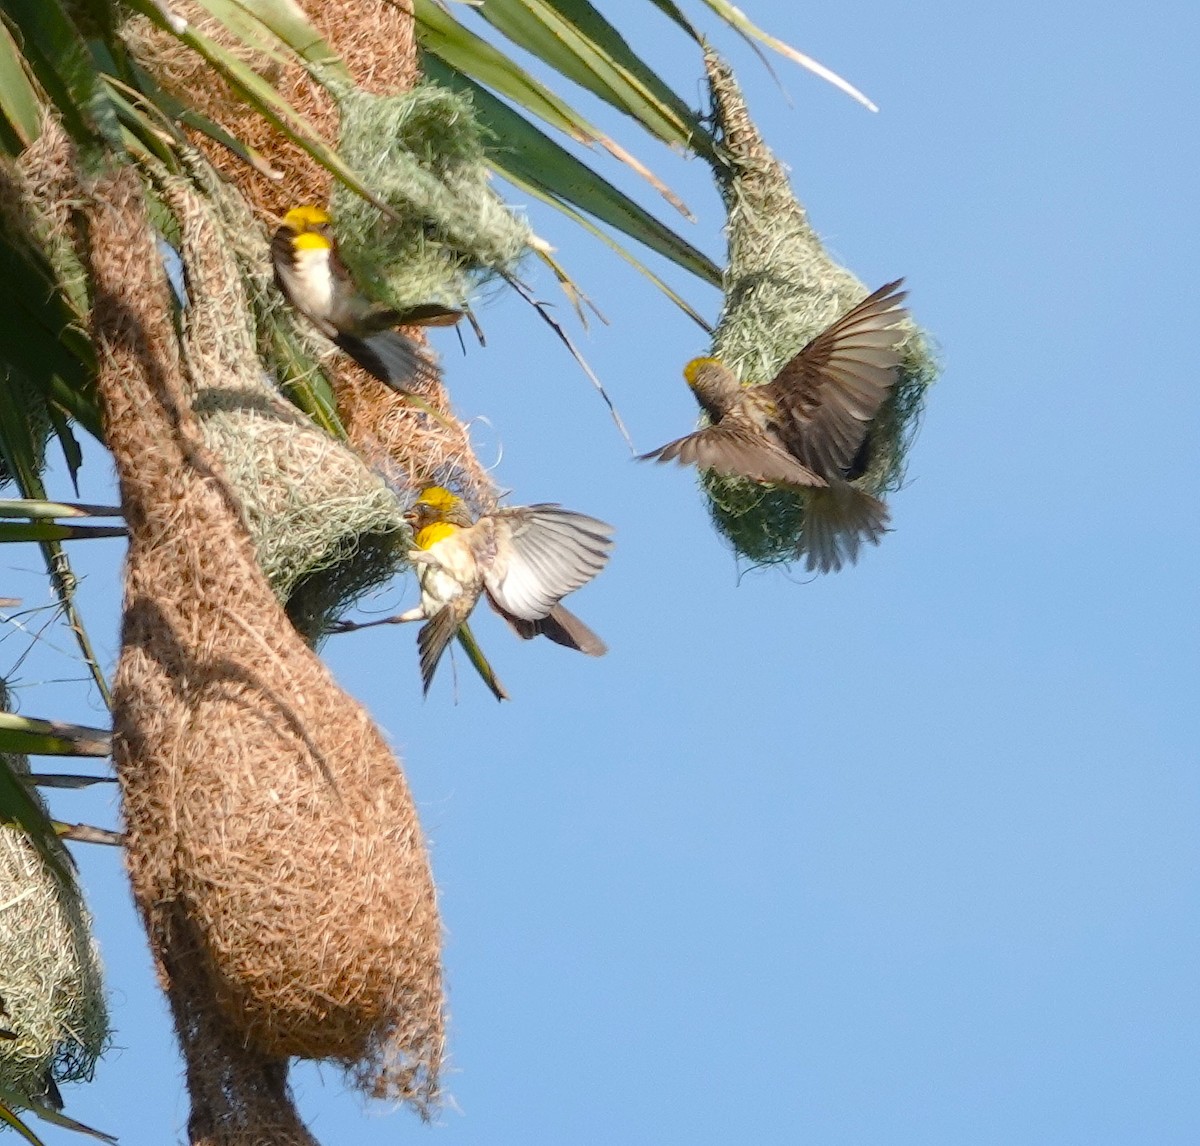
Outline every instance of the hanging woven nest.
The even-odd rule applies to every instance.
[[[481,132],[468,98],[426,82],[401,95],[382,97],[350,89],[341,94],[341,155],[392,212],[390,216],[340,184],[334,188],[332,200],[340,252],[360,284],[373,297],[400,310],[427,302],[462,307],[482,277],[514,271],[532,239],[528,225],[508,208],[491,187]]]
[[[712,340],[712,352],[747,385],[771,381],[783,365],[813,338],[869,293],[861,281],[829,256],[792,191],[785,169],[767,148],[749,115],[730,67],[710,48],[704,56],[719,141],[714,171],[727,211],[728,264],[724,275],[724,303]],[[714,522],[738,555],[756,564],[791,562],[803,547],[806,494],[795,490],[707,472],[701,477]],[[907,452],[917,427],[927,389],[937,374],[926,337],[912,326],[901,348],[903,357],[899,380],[870,426],[867,469],[853,484],[878,497],[901,488]]]
[[[412,801],[395,760],[362,710],[340,691],[279,610],[331,573],[313,615],[344,599],[336,572],[361,567],[364,537],[386,546],[386,573],[395,567],[399,507],[393,493],[352,453],[280,399],[263,375],[250,315],[282,311],[267,284],[266,235],[219,195],[198,195],[193,181],[151,168],[156,218],[181,251],[188,303],[173,316],[157,240],[147,223],[135,171],[127,168],[93,193],[74,170],[60,190],[87,213],[68,243],[86,258],[95,290],[91,317],[109,442],[118,464],[131,539],[123,650],[115,691],[116,759],[125,797],[131,874],[183,1044],[193,1105],[190,1136],[196,1146],[254,1146],[263,1141],[312,1146],[288,1094],[286,1064],[293,1055],[333,1061],[370,1094],[407,1100],[424,1113],[436,1099],[443,1035],[439,928],[428,861]],[[42,159],[52,167],[72,151],[60,131]],[[193,179],[212,191],[199,161]]]
[[[19,1106],[23,1100],[47,1104],[49,1086],[91,1080],[96,1061],[107,1045],[109,1031],[99,957],[91,932],[91,920],[71,873],[72,863],[64,848],[59,850],[62,865],[56,871],[17,824],[0,824],[0,1032],[0,1097]],[[25,757],[5,754],[3,758],[18,776],[27,776],[30,770]],[[7,689],[0,681],[0,709],[9,709]],[[40,804],[40,798],[30,785],[29,795]]]
[[[192,411],[167,291],[135,172],[125,167],[89,191],[85,219],[96,298],[92,316],[107,439],[116,460],[130,536],[120,658],[114,686],[114,757],[123,791],[131,878],[173,1011],[188,1068],[192,1144],[311,1143],[286,1094],[286,1059],[300,1057],[337,1062],[366,1092],[408,1101],[424,1113],[435,1100],[444,1041],[438,916],[426,850],[407,785],[380,733],[287,622],[256,558],[240,503]]]

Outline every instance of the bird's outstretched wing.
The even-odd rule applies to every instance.
[[[480,532],[473,546],[486,546],[490,560],[481,563],[485,590],[493,604],[503,613],[520,620],[534,622],[547,618],[562,597],[593,579],[607,563],[613,546],[612,527],[603,521],[550,504],[504,508],[476,523],[471,530]]]
[[[872,421],[897,378],[900,362],[898,347],[904,334],[895,327],[907,317],[901,279],[885,285],[842,316],[797,353],[762,390],[782,414],[778,431],[789,452],[812,470],[827,476],[841,475],[851,464]]]
[[[675,461],[682,465],[693,465],[701,469],[710,469],[726,476],[747,478],[757,481],[810,488],[823,486],[827,483],[814,472],[771,443],[760,434],[738,425],[730,425],[727,420],[719,424],[703,428],[641,456],[638,460]]]
[[[428,349],[415,340],[398,331],[384,330],[367,335],[335,334],[333,341],[367,372],[393,389],[403,393],[439,380],[437,360]]]

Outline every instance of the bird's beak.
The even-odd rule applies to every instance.
[[[416,523],[417,515],[414,510],[411,509],[404,512],[402,516],[403,521],[411,527]]]

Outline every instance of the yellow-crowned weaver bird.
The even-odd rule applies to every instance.
[[[796,555],[804,555],[809,571],[830,572],[856,560],[863,541],[877,544],[888,526],[888,508],[877,498],[849,483],[864,472],[868,461],[868,431],[898,374],[903,333],[895,328],[907,318],[901,279],[880,288],[820,333],[784,365],[772,381],[746,387],[716,358],[698,358],[687,364],[684,377],[711,424],[642,456],[643,460],[675,461],[728,476],[801,489],[806,493],[803,534]]]
[[[560,603],[562,598],[594,578],[608,562],[613,545],[611,526],[597,519],[550,504],[501,508],[474,521],[461,498],[441,486],[426,487],[404,517],[412,529],[414,549],[407,555],[416,569],[421,591],[421,604],[396,618],[398,622],[425,621],[417,636],[421,673],[426,694],[445,647],[456,635],[498,700],[508,696],[479,652],[466,622],[482,595],[524,640],[542,635],[559,644],[596,657],[608,651],[603,641]]]
[[[430,303],[401,312],[370,300],[361,293],[337,251],[330,214],[316,206],[299,206],[288,211],[273,237],[270,248],[276,282],[289,302],[340,348],[377,379],[398,390],[407,391],[413,382],[421,383],[436,378],[436,363],[429,350],[393,327],[400,325],[454,325],[464,312]]]

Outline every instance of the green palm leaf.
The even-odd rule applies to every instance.
[[[713,261],[551,139],[529,121],[471,79],[452,70],[435,57],[425,57],[426,74],[440,84],[469,93],[479,119],[493,136],[488,149],[488,160],[497,172],[520,186],[536,188],[550,202],[564,201],[603,221],[713,285],[720,284],[721,271]]]

